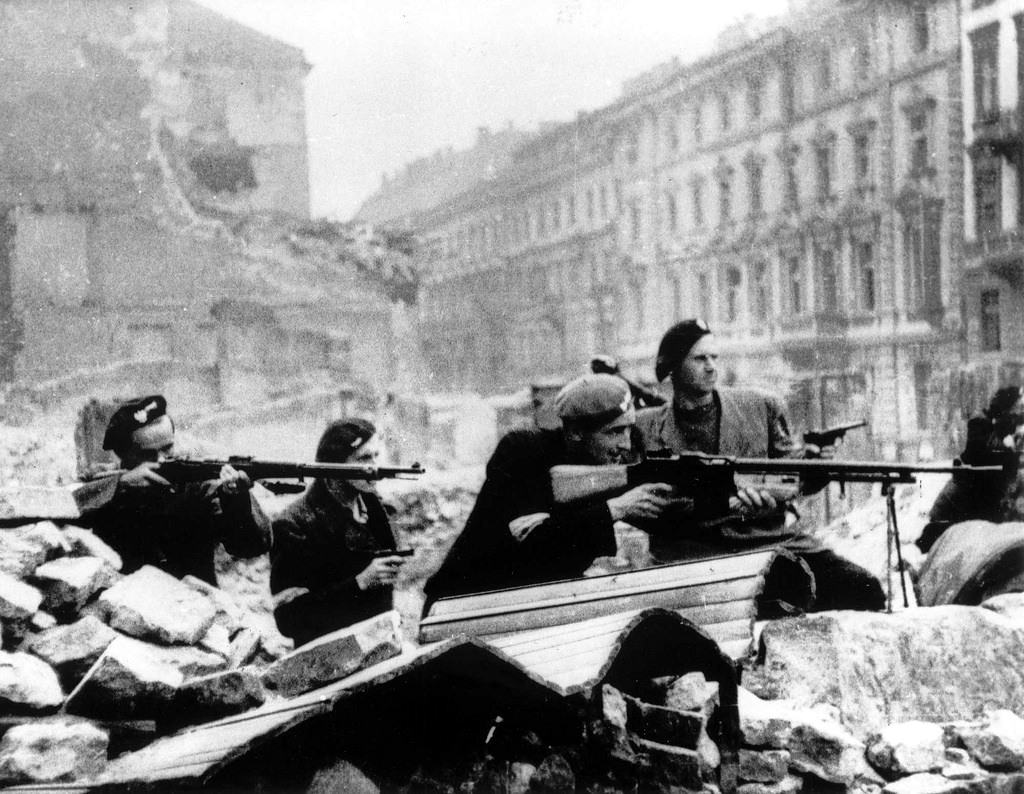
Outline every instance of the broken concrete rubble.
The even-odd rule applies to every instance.
[[[108,733],[86,720],[63,717],[10,727],[0,741],[0,783],[43,782],[71,781],[87,778],[101,771],[105,765],[109,740]]]
[[[64,695],[57,674],[51,667],[37,657],[21,652],[0,652],[0,703],[4,703],[15,710],[45,711],[54,709],[64,701]]]
[[[163,571],[151,566],[144,566],[105,591],[98,601],[109,612],[107,621],[111,627],[140,639],[151,639],[170,644],[193,644],[203,637],[216,618],[217,608],[210,598]]]
[[[105,560],[98,557],[62,557],[40,565],[32,574],[32,578],[44,595],[43,606],[52,613],[77,612],[100,590],[109,587],[115,580],[118,575],[114,568]]]

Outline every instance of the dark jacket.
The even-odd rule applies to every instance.
[[[294,587],[309,591],[290,600],[282,599],[275,609],[275,617],[279,630],[299,645],[392,608],[392,587],[381,587],[361,591],[354,578],[370,564],[375,550],[396,548],[396,543],[387,515],[379,498],[371,493],[361,493],[367,512],[367,521],[362,523],[355,520],[350,509],[336,500],[320,480],[316,481],[273,522],[274,540],[271,556],[271,589],[275,596]]]
[[[253,557],[268,550],[270,543],[270,522],[248,490],[232,495],[218,494],[214,481],[178,484],[172,491],[159,488],[131,490],[121,487],[119,474],[82,484],[74,493],[81,515],[80,523],[90,528],[121,555],[124,573],[130,573],[145,565],[153,565],[179,578],[189,574],[216,585],[214,558],[216,547],[221,542],[230,554],[240,557]]]
[[[646,451],[668,450],[675,454],[695,451],[739,457],[768,458],[793,457],[802,449],[793,441],[781,402],[769,393],[753,389],[721,388],[715,390],[714,397],[719,406],[718,448],[711,450],[690,449],[677,421],[672,403],[637,412],[637,423]],[[810,549],[814,544],[808,539],[794,540],[794,532],[785,526],[782,513],[753,522],[722,521],[710,526],[687,526],[685,517],[675,516],[651,528],[651,553],[657,561],[665,561],[703,556],[758,545],[772,544],[784,541]],[[743,484],[756,485],[756,479],[742,478]]]
[[[605,500],[599,500],[567,507],[554,505],[549,470],[553,465],[576,462],[569,461],[561,430],[515,430],[502,438],[487,465],[486,478],[465,527],[439,570],[426,584],[427,606],[436,598],[470,592],[491,590],[581,576],[596,557],[616,554],[616,542],[611,515]],[[513,522],[533,527],[528,530],[520,529],[518,540],[510,527]]]

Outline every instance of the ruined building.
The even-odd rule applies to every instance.
[[[953,0],[914,3],[818,0],[795,3],[785,17],[726,31],[713,53],[693,63],[669,62],[628,82],[616,102],[540,132],[513,152],[508,167],[428,209],[391,216],[424,234],[426,271],[420,310],[426,358],[445,384],[491,391],[516,388],[540,376],[577,374],[593,352],[613,353],[636,375],[650,379],[657,342],[670,323],[689,316],[705,316],[722,341],[726,379],[766,385],[788,397],[795,424],[804,426],[862,417],[870,421],[876,453],[914,457],[922,445],[941,445],[948,428],[934,426],[934,376],[961,352],[962,135],[958,4]]]
[[[324,248],[325,231],[309,224],[309,188],[303,81],[310,68],[301,51],[220,16],[189,0],[22,1],[0,2],[0,130],[0,369],[0,384],[53,383],[53,389],[99,389],[115,396],[157,387],[195,408],[258,402],[296,391],[296,382],[374,382],[387,367],[390,304],[382,290]]]

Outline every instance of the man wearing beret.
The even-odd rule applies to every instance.
[[[252,557],[269,550],[270,523],[251,495],[248,476],[225,464],[216,479],[197,483],[171,483],[160,474],[159,463],[174,454],[175,432],[173,421],[166,411],[166,399],[158,394],[123,403],[110,418],[102,447],[115,453],[123,470],[84,484],[74,493],[84,522],[121,555],[125,574],[147,565],[156,566],[179,578],[191,574],[216,586],[214,559],[217,544],[222,542],[229,553],[241,557]]]
[[[440,597],[581,576],[596,557],[616,554],[615,523],[658,519],[668,505],[671,488],[664,484],[644,484],[612,499],[597,499],[569,506],[555,505],[549,470],[559,464],[599,465],[629,460],[635,413],[627,383],[611,374],[587,374],[569,383],[558,394],[554,403],[562,425],[561,430],[515,430],[503,436],[487,465],[485,480],[466,525],[438,572],[425,585],[428,603]]]
[[[380,554],[397,546],[385,509],[371,482],[316,479],[301,497],[275,519],[270,588],[275,596],[275,617],[279,630],[299,645],[392,608],[393,586],[405,560],[400,556]],[[318,443],[316,461],[375,465],[382,445],[373,423],[356,418],[330,423]]]
[[[755,389],[718,387],[718,345],[709,327],[702,320],[694,319],[677,323],[664,335],[657,353],[655,373],[659,381],[671,378],[673,397],[671,403],[638,412],[637,423],[646,451],[696,452],[758,458],[833,455],[833,448],[800,447],[793,441],[781,403],[773,395]],[[730,505],[736,518],[713,527],[693,527],[691,533],[651,532],[651,555],[658,561],[696,557],[777,542],[807,565],[815,580],[815,609],[880,609],[885,605],[881,584],[868,571],[821,547],[816,541],[794,530],[799,524],[787,526],[784,503],[779,505],[768,490],[750,482],[739,485]],[[780,601],[782,565],[766,581],[763,602]],[[812,493],[826,484],[804,482],[803,493]]]

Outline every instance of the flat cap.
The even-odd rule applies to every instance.
[[[601,373],[584,375],[572,381],[562,388],[555,398],[554,404],[557,414],[562,421],[595,428],[603,425],[632,409],[631,393],[627,383],[621,378],[614,375]]]
[[[121,404],[110,417],[103,441],[103,449],[116,451],[126,449],[131,445],[132,435],[135,431],[156,421],[166,415],[166,399],[161,395],[152,395],[133,399]]]
[[[711,333],[710,329],[704,320],[698,319],[689,319],[680,322],[670,328],[663,337],[658,349],[655,367],[655,374],[658,381],[664,380],[688,353],[701,337]]]

